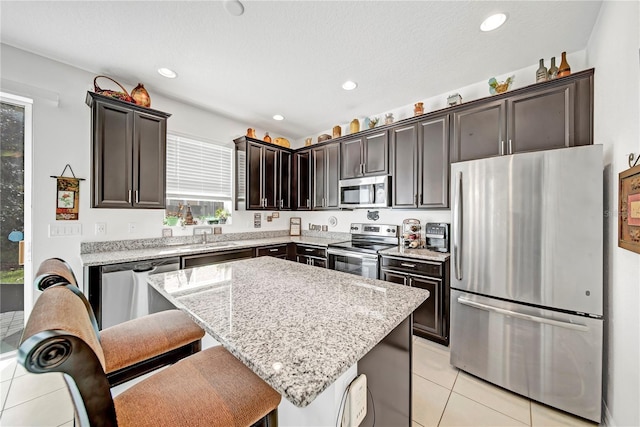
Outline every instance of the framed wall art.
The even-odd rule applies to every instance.
[[[640,254],[640,164],[620,173],[619,176],[619,209],[618,232],[618,246]]]

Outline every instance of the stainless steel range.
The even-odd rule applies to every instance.
[[[399,243],[399,228],[397,225],[352,223],[350,228],[351,236],[351,240],[343,242],[328,245],[328,258],[329,268],[335,270],[374,279],[378,278],[378,252],[387,249],[397,246]]]

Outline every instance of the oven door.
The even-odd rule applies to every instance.
[[[378,277],[378,258],[377,254],[369,254],[330,248],[328,250],[328,268],[335,270],[368,278],[377,279]]]

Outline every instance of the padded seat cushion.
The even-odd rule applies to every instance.
[[[201,351],[153,375],[114,398],[117,419],[119,427],[198,426],[216,427],[250,426],[277,407],[281,399],[280,395],[236,358],[222,347],[218,346]]]
[[[101,331],[100,337],[105,360],[105,372],[110,373],[162,354],[201,339],[204,335],[204,330],[195,323],[183,312],[179,310],[167,310],[122,323]]]

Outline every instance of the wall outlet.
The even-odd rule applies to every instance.
[[[131,233],[135,233],[137,229],[137,224],[135,222],[132,222],[128,223],[128,232]]]
[[[95,223],[95,235],[106,235],[106,223]]]
[[[365,374],[360,374],[350,385],[343,420],[343,425],[350,427],[358,427],[365,417],[367,412],[367,379]]]

